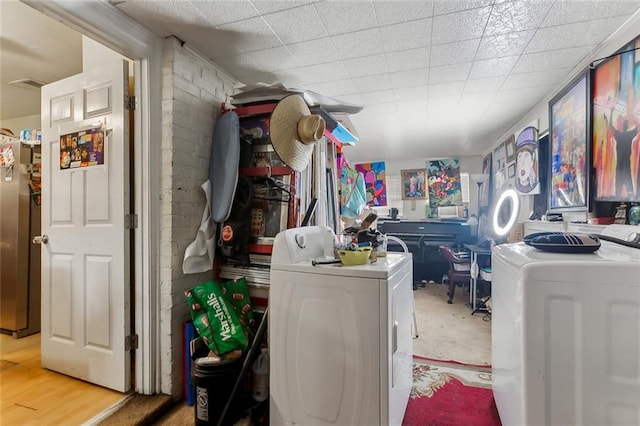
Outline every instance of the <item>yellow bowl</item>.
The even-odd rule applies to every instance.
[[[354,250],[338,250],[339,257],[343,265],[348,266],[362,265],[367,264],[371,251],[371,247],[365,247]]]

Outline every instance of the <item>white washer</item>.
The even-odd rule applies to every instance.
[[[627,247],[603,240],[600,249],[593,254],[564,254],[544,252],[522,243],[500,245],[494,248],[492,255],[492,348],[493,390],[502,425],[640,425],[640,249]],[[640,226],[611,225],[601,234],[624,239],[627,235],[640,232]]]
[[[410,253],[390,253],[373,264],[359,266],[323,265],[313,266],[311,260],[333,258],[334,234],[327,227],[304,227],[283,231],[275,237],[271,263],[269,309],[270,387],[270,424],[275,425],[401,425],[412,386],[412,302],[412,261]]]

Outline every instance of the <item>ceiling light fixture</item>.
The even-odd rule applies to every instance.
[[[7,84],[12,85],[19,87],[28,88],[33,88],[40,89],[45,83],[29,78],[23,78],[25,79],[20,79],[12,81]]]

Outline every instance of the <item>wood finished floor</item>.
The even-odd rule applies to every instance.
[[[18,339],[6,334],[0,334],[0,425],[80,425],[91,419],[124,398],[124,394],[78,380],[41,368],[40,347],[40,333]]]

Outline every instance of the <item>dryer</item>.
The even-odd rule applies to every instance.
[[[588,254],[564,254],[544,252],[522,243],[497,245],[492,252],[492,347],[493,391],[502,425],[640,425],[640,250],[603,240],[598,251]],[[612,225],[603,230],[602,238],[611,237],[624,238],[640,231],[640,226]]]
[[[315,265],[313,261],[333,259],[334,234],[329,228],[316,226],[290,229],[279,233],[275,238],[271,262],[269,304],[270,390],[270,424],[275,425],[401,425],[412,386],[412,317],[413,307],[411,253],[390,253],[373,264],[346,267],[339,264]]]

